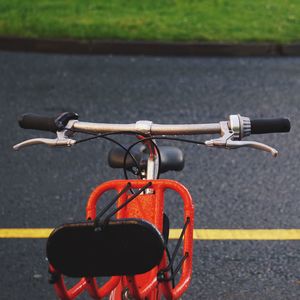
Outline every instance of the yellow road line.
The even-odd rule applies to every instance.
[[[195,240],[300,240],[300,229],[194,229],[193,235]],[[179,229],[174,229],[170,231],[170,238],[175,239],[179,237],[181,230]]]
[[[194,229],[194,239],[197,240],[300,240],[300,229]],[[48,238],[48,237],[53,229],[51,228],[0,228],[0,238]],[[170,229],[170,239],[175,239],[179,238],[182,229]]]
[[[53,229],[51,228],[0,228],[0,238],[48,238]]]

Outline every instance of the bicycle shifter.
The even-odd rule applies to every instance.
[[[221,130],[221,138],[213,139],[205,141],[205,144],[210,147],[221,147],[229,149],[233,149],[243,147],[248,147],[263,151],[270,152],[274,158],[278,155],[278,151],[274,148],[262,143],[253,141],[241,141],[242,138],[251,134],[251,130],[250,119],[239,115],[230,115],[228,122],[224,121],[220,122]]]

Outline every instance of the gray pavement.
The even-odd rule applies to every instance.
[[[269,117],[289,117],[293,128],[289,134],[276,134],[253,136],[256,140],[272,145],[279,150],[280,156],[275,160],[269,154],[248,149],[231,151],[180,144],[186,156],[186,167],[181,173],[171,172],[168,176],[180,181],[188,187],[194,199],[196,213],[195,228],[300,228],[299,183],[299,135],[298,131],[300,111],[300,58],[162,58],[94,56],[75,56],[10,53],[0,52],[0,100],[2,111],[0,118],[2,140],[0,144],[1,206],[0,227],[52,227],[67,221],[83,219],[86,200],[90,192],[98,183],[122,176],[122,171],[110,170],[105,161],[110,146],[107,142],[95,141],[69,149],[51,149],[38,146],[15,152],[11,148],[13,144],[27,138],[39,136],[52,136],[48,133],[20,130],[16,122],[17,116],[25,112],[33,112],[50,115],[63,111],[77,111],[81,120],[105,122],[134,122],[141,119],[149,119],[158,123],[181,123],[214,122],[226,119],[229,114],[237,113],[254,118]],[[194,251],[194,274],[191,286],[185,299],[300,299],[300,241],[196,241]],[[0,299],[55,299],[54,292],[47,282],[47,266],[45,260],[45,240],[2,240],[0,244],[1,275],[0,280]],[[171,196],[170,204],[167,209],[171,219],[171,227],[179,227],[180,221],[177,199]]]

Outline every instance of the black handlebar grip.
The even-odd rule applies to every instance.
[[[55,121],[57,117],[47,117],[35,114],[28,113],[30,114],[23,114],[20,118],[19,116],[18,122],[20,127],[26,129],[33,129],[46,131],[55,132],[59,129],[58,128]]]
[[[261,119],[251,120],[251,134],[259,134],[272,133],[289,132],[291,127],[290,122],[288,119],[283,118],[279,118],[277,119]]]

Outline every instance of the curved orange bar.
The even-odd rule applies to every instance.
[[[105,297],[109,295],[112,290],[116,288],[120,281],[121,277],[119,276],[114,276],[110,278],[103,286],[99,287],[98,286],[96,279],[97,278],[86,278],[87,286],[86,288],[89,294],[93,299],[97,299],[100,300]]]
[[[81,278],[74,286],[69,289],[66,287],[65,282],[62,275],[59,275],[58,279],[54,286],[56,293],[60,299],[65,300],[73,300],[85,290],[87,282],[86,282],[85,278]],[[50,265],[49,266],[49,271],[52,272],[56,272],[54,268]]]

